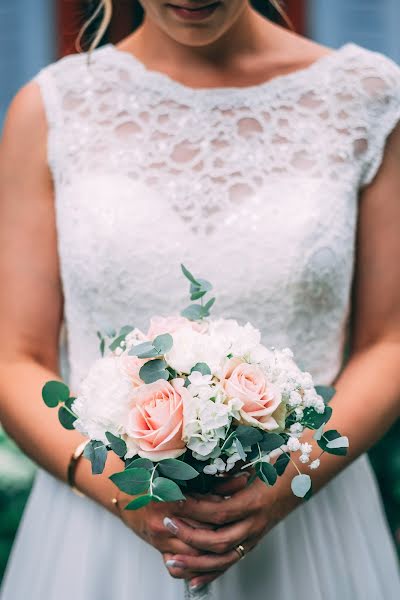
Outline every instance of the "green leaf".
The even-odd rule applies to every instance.
[[[99,474],[103,473],[107,457],[107,447],[100,441],[92,440],[87,443],[84,451],[83,456],[88,459],[91,463],[92,467],[92,474]]]
[[[198,278],[197,281],[202,291],[207,292],[211,291],[213,287],[211,283],[208,281],[204,279]],[[193,290],[190,291],[194,291],[194,288]]]
[[[106,436],[108,441],[109,441],[112,451],[118,456],[122,458],[126,453],[127,451],[127,446],[124,440],[119,437],[116,436],[110,432],[106,432]]]
[[[203,309],[202,313],[203,312],[202,316],[204,317],[209,316],[210,312],[210,311],[216,300],[215,296],[214,298],[212,298],[204,305]]]
[[[152,461],[146,458],[137,457],[135,458],[129,459],[125,464],[125,469],[134,468],[132,467],[138,468],[142,468],[146,469],[150,471],[154,468],[154,465]]]
[[[331,449],[348,448],[349,446],[349,442],[348,437],[344,436],[334,439],[327,444],[327,448]]]
[[[100,348],[99,346],[101,356],[104,357],[105,349],[105,339],[103,338],[100,343]]]
[[[173,340],[172,336],[168,333],[166,333],[156,337],[152,342],[154,347],[158,351],[158,355],[163,355],[170,351],[172,349],[173,345]]]
[[[69,399],[70,395],[70,391],[67,385],[59,381],[49,381],[42,387],[42,397],[44,402],[48,407],[53,408],[57,407],[61,403],[65,403]]]
[[[166,502],[172,502],[186,499],[183,495],[179,486],[174,482],[168,479],[162,477],[158,477],[158,478],[154,480],[152,493],[160,498]]]
[[[124,336],[125,337],[134,330],[134,327],[130,325],[127,325],[122,327],[119,333],[120,336]]]
[[[109,345],[109,349],[113,352],[118,348],[120,347],[121,343],[121,342],[125,341],[125,335],[119,335],[119,336],[115,338],[111,344]]]
[[[323,434],[325,426],[325,423],[323,423],[315,432],[313,435],[313,439],[318,442],[321,438]]]
[[[162,474],[166,477],[171,479],[175,479],[184,481],[194,479],[199,475],[198,471],[188,464],[180,460],[174,459],[166,459],[158,462],[158,468]]]
[[[186,318],[192,321],[196,321],[202,319],[203,317],[203,307],[199,304],[191,304],[182,311],[181,310],[181,315]]]
[[[207,292],[202,290],[198,291],[196,291],[191,293],[190,299],[193,301],[197,300],[203,297]]]
[[[132,356],[136,356],[139,358],[154,358],[160,355],[158,351],[151,342],[144,342],[131,348],[128,354]]]
[[[332,415],[332,408],[326,405],[324,413],[321,414],[316,412],[314,408],[309,407],[304,410],[304,414],[301,420],[301,424],[310,429],[318,429],[324,424],[328,422]]]
[[[72,405],[76,398],[70,398],[66,401],[64,406],[60,406],[58,413],[58,417],[61,424],[65,429],[70,430],[74,430],[74,424],[78,416],[72,414]]]
[[[263,438],[259,444],[261,449],[265,452],[270,452],[282,446],[285,442],[284,438],[278,434],[272,433],[263,432]]]
[[[265,462],[258,462],[255,467],[257,475],[266,484],[271,486],[274,485],[277,479],[277,474],[276,470],[272,464]]]
[[[167,366],[166,360],[161,359],[155,359],[144,364],[139,371],[139,375],[143,382],[147,384],[152,383],[161,379],[168,381],[169,377],[169,374],[165,367]]]
[[[317,386],[315,387],[317,394],[319,394],[323,399],[325,404],[328,404],[332,399],[336,393],[336,389],[332,386]]]
[[[131,495],[141,494],[148,491],[150,483],[151,476],[149,471],[143,468],[130,468],[120,472],[116,473],[110,476],[110,480],[122,491]]]
[[[243,425],[239,425],[235,431],[236,438],[241,442],[244,447],[251,446],[259,442],[263,439],[263,434],[261,430],[248,426]]]
[[[242,461],[245,461],[246,459],[246,454],[244,450],[243,446],[241,442],[237,437],[234,442],[236,449]]]
[[[130,502],[125,508],[125,510],[137,510],[149,504],[153,499],[151,495],[142,495]]]
[[[205,363],[196,363],[196,365],[191,369],[191,373],[196,372],[194,371],[199,372],[203,375],[211,375],[211,370],[209,366]]]
[[[291,488],[293,493],[296,497],[303,498],[305,497],[311,488],[311,479],[309,475],[301,474],[294,477],[291,482]]]
[[[289,456],[285,453],[278,457],[274,464],[274,466],[277,472],[278,476],[279,476],[283,475],[290,461],[290,460]]]
[[[337,448],[333,447],[329,447],[329,443],[342,437],[338,431],[334,430],[329,430],[324,433],[320,440],[317,442],[321,449],[330,454],[338,456],[347,456],[347,447],[341,447]]]
[[[182,264],[181,265],[181,269],[185,277],[193,284],[198,287],[201,287],[200,282],[197,280],[195,278],[186,267]]]

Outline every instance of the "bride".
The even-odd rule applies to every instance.
[[[365,452],[399,416],[400,378],[400,200],[400,69],[387,58],[350,43],[335,52],[277,26],[257,12],[247,0],[140,0],[146,13],[143,25],[122,42],[64,58],[46,68],[16,95],[6,119],[1,150],[0,255],[0,329],[4,338],[0,348],[1,422],[13,438],[41,466],[18,534],[2,590],[1,600],[175,600],[183,597],[183,579],[197,590],[210,581],[215,599],[394,600],[400,598],[400,578],[376,485]],[[251,322],[262,330],[265,344],[293,348],[296,359],[321,384],[335,383],[334,426],[350,438],[350,458],[325,458],[315,478],[318,493],[301,507],[288,488],[291,473],[271,490],[258,481],[246,487],[247,475],[220,484],[213,495],[124,512],[109,475],[121,467],[110,454],[104,476],[91,477],[88,461],[80,459],[81,436],[62,430],[53,414],[40,401],[42,383],[59,375],[58,342],[62,320],[68,333],[67,366],[62,372],[74,390],[98,353],[96,331],[130,322],[142,328],[153,313],[176,314],[187,292],[178,271],[180,261],[216,284],[219,315]],[[104,19],[98,41],[111,15],[111,0],[102,0]],[[244,548],[244,560],[239,560],[238,544]]]

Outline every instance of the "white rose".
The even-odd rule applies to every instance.
[[[190,373],[191,369],[198,363],[206,363],[210,368],[213,373],[218,371],[226,353],[226,348],[220,339],[215,336],[211,336],[205,333],[200,333],[188,327],[184,327],[173,334],[173,347],[165,356],[167,363],[179,373]]]
[[[256,347],[260,346],[261,335],[259,330],[255,329],[250,323],[248,323],[242,327],[236,320],[230,319],[231,320],[220,319],[210,323],[209,331],[211,336],[216,336],[221,338],[222,344],[226,346],[227,350],[226,354],[230,353],[235,356],[244,356],[252,352]]]
[[[76,429],[91,439],[108,443],[105,434],[108,431],[116,435],[123,433],[123,424],[126,420],[129,410],[130,403],[134,393],[135,388],[125,366],[124,360],[116,357],[107,357],[96,361],[90,370],[87,377],[82,383],[77,397],[72,408],[78,418],[75,424]]]

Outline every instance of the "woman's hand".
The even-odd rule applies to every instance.
[[[298,500],[285,489],[278,485],[269,488],[258,479],[248,487],[237,492],[230,498],[216,503],[214,499],[200,500],[191,497],[181,505],[171,520],[165,522],[166,528],[180,542],[197,551],[197,553],[175,553],[170,559],[170,571],[173,576],[190,579],[192,586],[201,586],[214,580],[240,559],[235,547],[239,545],[244,547],[246,554],[255,547],[265,534],[297,505]],[[184,520],[189,515],[196,520],[208,523],[216,529],[206,531],[189,526]]]

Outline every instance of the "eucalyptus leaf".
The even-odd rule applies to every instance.
[[[191,480],[195,478],[199,475],[198,471],[188,464],[180,460],[176,459],[166,459],[158,462],[158,468],[161,473],[166,477],[171,479],[175,479],[183,481],[187,480]]]
[[[190,298],[193,301],[197,300],[203,297],[208,292],[201,290],[193,292],[192,291]]]
[[[240,440],[241,444],[245,447],[251,446],[259,442],[263,439],[263,434],[261,430],[253,427],[243,425],[239,425],[235,431],[236,439]]]
[[[116,455],[122,458],[126,453],[127,451],[127,446],[124,440],[120,437],[116,436],[110,432],[106,432],[106,436],[112,450]]]
[[[319,441],[321,438],[323,434],[325,426],[325,423],[323,423],[315,432],[313,436],[313,438],[315,441]]]
[[[191,369],[191,373],[195,372],[199,372],[203,375],[211,375],[211,370],[209,366],[205,363],[196,363],[196,365]]]
[[[294,477],[291,482],[291,488],[293,493],[296,497],[303,498],[305,497],[311,488],[311,479],[309,475],[305,474],[301,474]]]
[[[149,471],[143,468],[130,468],[120,472],[116,473],[110,476],[110,480],[122,491],[131,495],[141,494],[148,491],[150,483],[151,476]]]
[[[191,304],[183,310],[181,311],[181,315],[186,318],[192,321],[196,321],[202,319],[204,315],[204,311],[202,306],[199,304]]]
[[[139,358],[155,358],[160,354],[151,342],[144,342],[133,347],[129,351],[129,355],[133,356],[137,356]]]
[[[200,283],[200,287],[202,291],[207,292],[211,291],[213,287],[211,283],[208,281],[204,279],[198,278],[197,281],[199,285]]]
[[[125,335],[118,335],[109,346],[109,349],[113,352],[122,345],[120,344],[125,341]]]
[[[334,439],[327,444],[327,448],[331,449],[348,448],[349,446],[349,441],[348,437],[344,436]]]
[[[272,433],[263,432],[263,437],[259,444],[261,449],[265,452],[270,452],[282,446],[285,442],[284,438],[278,434]]]
[[[144,458],[138,457],[140,458],[134,457],[136,458],[129,459],[125,464],[125,469],[134,468],[132,467],[138,468],[142,468],[146,469],[150,471],[154,468],[154,465],[152,461],[146,458]]]
[[[70,430],[74,430],[74,424],[77,418],[77,416],[73,413],[72,409],[72,405],[76,398],[70,398],[66,401],[64,406],[60,406],[58,413],[58,417],[61,424],[65,429]]]
[[[216,299],[217,298],[213,297],[204,305],[203,309],[202,313],[203,312],[202,316],[204,317],[209,316],[210,312],[210,311],[216,300]]]
[[[164,355],[172,349],[173,345],[173,337],[168,333],[160,335],[155,338],[152,343],[154,347],[158,352],[158,355]]]
[[[338,431],[334,430],[329,430],[324,433],[320,440],[317,442],[321,449],[330,454],[338,456],[347,456],[347,447],[330,447],[329,443],[342,437]]]
[[[277,472],[274,466],[267,462],[258,462],[255,467],[257,475],[266,484],[271,486],[274,485],[277,479]]]
[[[125,337],[134,330],[134,327],[130,325],[127,325],[122,327],[119,333],[120,336],[124,336]]]
[[[185,277],[193,284],[198,287],[201,287],[199,281],[195,279],[195,278],[187,268],[182,264],[181,265],[181,269]]]
[[[105,339],[103,338],[100,343],[100,345],[99,347],[101,356],[104,357],[105,349]]]
[[[91,440],[86,444],[84,451],[83,456],[88,459],[91,463],[92,469],[92,474],[99,474],[103,473],[107,457],[107,449],[105,445],[101,441]]]
[[[289,457],[286,453],[282,453],[277,459],[274,464],[274,466],[277,472],[278,476],[279,476],[283,475],[290,461]]]
[[[69,399],[70,395],[70,391],[67,385],[59,381],[49,381],[42,387],[42,397],[44,402],[48,407],[53,408],[57,407],[61,403],[65,403]]]
[[[167,364],[165,360],[161,359],[156,359],[147,362],[142,366],[139,372],[139,375],[143,382],[147,384],[152,383],[161,379],[168,381],[169,377],[169,373],[166,369]]]
[[[317,413],[314,408],[310,407],[304,409],[304,414],[301,420],[301,424],[310,429],[319,429],[321,426],[329,421],[332,415],[332,408],[326,405],[324,413]]]
[[[182,493],[180,487],[174,482],[170,480],[163,477],[159,477],[154,480],[152,490],[152,494],[157,496],[166,502],[172,502],[182,500],[186,499],[185,498]]]
[[[240,457],[242,461],[245,461],[246,459],[246,454],[244,450],[243,446],[240,440],[236,437],[234,444],[236,448],[236,450]]]
[[[153,499],[151,495],[142,495],[132,501],[126,506],[125,505],[125,510],[137,510],[149,504]]]
[[[332,386],[320,386],[320,385],[315,387],[317,394],[319,394],[323,399],[325,404],[328,404],[332,399],[336,393],[336,389]]]

